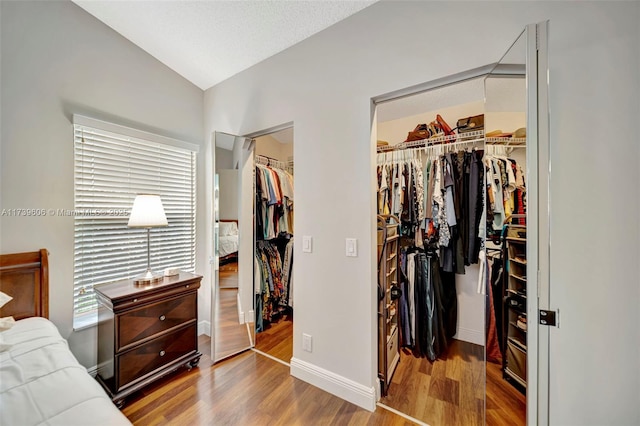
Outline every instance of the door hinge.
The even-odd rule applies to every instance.
[[[545,310],[539,310],[539,322],[541,325],[552,326],[558,326],[559,318],[559,312],[555,311]]]

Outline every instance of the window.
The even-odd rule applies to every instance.
[[[193,273],[195,269],[195,165],[197,146],[80,116],[74,116],[74,211],[66,213],[74,216],[74,328],[78,329],[95,323],[97,308],[93,286],[141,275],[147,269],[147,230],[127,227],[128,218],[135,196],[139,193],[160,195],[168,221],[168,227],[151,229],[150,247],[152,271],[161,272],[168,267],[176,267]]]

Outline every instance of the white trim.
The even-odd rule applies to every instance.
[[[288,367],[290,367],[290,364],[269,354],[257,349],[254,346],[251,350],[259,354],[272,360],[282,364]]]
[[[97,375],[98,370],[98,366],[96,365],[93,366],[88,368],[87,369],[87,373],[91,375],[91,376],[95,378]]]
[[[537,169],[538,173],[537,191],[534,195],[537,201],[537,228],[533,234],[536,239],[537,255],[537,292],[532,292],[537,295],[528,307],[528,318],[535,319],[534,325],[527,334],[528,353],[536,357],[527,356],[527,424],[546,425],[550,423],[549,407],[550,403],[550,327],[538,324],[538,309],[557,310],[550,303],[550,261],[551,257],[550,236],[550,218],[551,210],[550,187],[552,177],[549,128],[549,115],[548,32],[549,20],[535,25],[530,25],[530,33],[535,40],[531,42],[529,55],[533,62],[535,53],[536,81],[531,90],[532,101],[529,106],[536,114]],[[529,255],[529,247],[527,247],[527,260]],[[538,50],[532,49],[535,44]]]
[[[373,97],[372,100],[375,105],[399,99],[455,84],[470,80],[477,78],[482,78],[490,73],[496,68],[497,64],[493,63],[454,74],[398,90],[381,95]],[[522,71],[518,69],[511,69],[507,68],[503,71],[506,75],[507,71],[521,74]]]
[[[189,150],[198,154],[200,147],[199,145],[160,135],[132,128],[76,114],[73,114],[73,124],[76,125],[89,127],[118,134],[172,146]]]
[[[293,357],[291,360],[291,375],[356,405],[372,412],[376,410],[376,393],[374,387],[368,387],[342,376],[309,363]]]
[[[245,314],[243,310],[242,310],[240,293],[238,290],[237,295],[237,304],[238,318],[239,324],[244,324],[245,322]]]
[[[204,335],[211,336],[211,325],[210,321],[206,320],[201,320],[203,321],[198,322],[197,331],[198,329],[198,335]]]
[[[293,121],[292,121],[279,125],[273,126],[269,128],[254,132],[251,133],[243,136],[246,138],[251,139],[255,139],[259,137],[265,136],[294,127]]]
[[[404,413],[386,405],[379,402],[378,401],[377,406],[393,413],[408,420],[421,426],[430,426],[430,425],[419,420]]]

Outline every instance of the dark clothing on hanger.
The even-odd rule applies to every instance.
[[[480,222],[482,215],[482,209],[484,181],[484,167],[482,161],[482,151],[473,151],[471,157],[469,179],[469,213],[468,217],[469,221],[469,244],[467,254],[468,261],[471,263],[478,263],[479,252],[481,245],[481,239],[478,235]]]

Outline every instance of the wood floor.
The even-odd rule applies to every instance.
[[[237,263],[221,266],[219,273],[219,288],[216,292],[215,327],[215,360],[219,360],[251,347],[251,342],[248,329],[246,324],[240,324],[238,315],[237,298],[238,291],[237,286]]]
[[[263,331],[256,334],[256,341],[255,348],[287,363],[289,363],[293,355],[293,314],[291,313],[282,317],[279,321],[272,323]]]
[[[503,379],[502,374],[501,365],[488,362],[486,370],[487,383],[486,394],[486,425],[491,426],[509,425],[518,426],[522,426],[526,425],[526,396],[507,381]]]
[[[134,425],[302,425],[412,425],[412,423],[389,411],[379,408],[374,412],[369,412],[291,376],[288,367],[253,351],[248,351],[214,365],[208,353],[209,339],[201,335],[199,342],[203,355],[200,366],[189,371],[180,370],[128,398],[123,412]]]
[[[432,363],[425,358],[417,358],[407,352],[403,353],[390,385],[388,395],[382,398],[380,402],[412,417],[431,425],[503,425],[516,426],[525,424],[525,398],[519,391],[503,380],[499,364],[484,363],[484,349],[480,346],[455,340],[444,357]],[[485,406],[485,392],[487,400]]]
[[[484,369],[482,347],[455,340],[444,358],[431,363],[425,358],[417,358],[410,354],[403,352],[389,388],[388,395],[381,399],[382,403],[427,423],[433,425],[484,425]]]
[[[321,425],[327,424],[378,425],[414,424],[380,407],[374,413],[370,413],[290,376],[288,367],[252,351],[247,351],[211,366],[209,339],[200,335],[200,349],[204,355],[199,367],[189,372],[182,371],[130,398],[123,411],[134,424],[181,424],[261,425],[266,424],[289,425],[306,424]],[[499,364],[484,363],[483,347],[455,340],[444,359],[433,362],[403,353],[387,396],[381,399],[381,403],[432,426],[449,425],[525,425],[526,397],[503,378]],[[238,324],[236,300],[237,289],[230,285],[218,290],[216,360],[249,346],[246,324]],[[256,349],[288,363],[292,357],[293,339],[293,315],[285,316],[256,335]],[[237,264],[220,270],[221,283],[237,283]]]
[[[237,261],[223,264],[219,266],[219,288],[238,288],[238,265]]]

